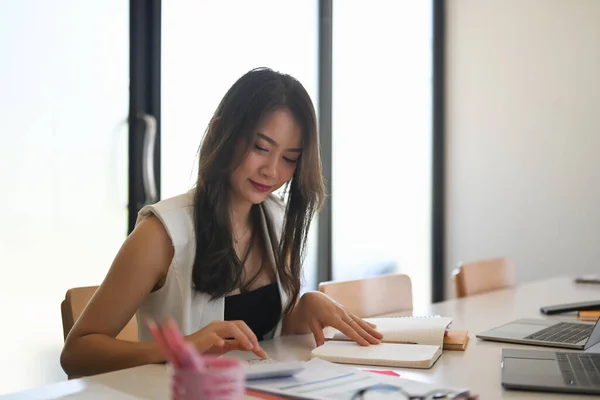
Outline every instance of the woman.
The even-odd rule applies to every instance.
[[[68,335],[61,357],[61,366],[70,375],[87,375],[164,361],[164,356],[149,334],[146,319],[170,316],[176,321],[186,338],[201,352],[225,352],[235,349],[248,350],[266,358],[258,340],[289,334],[313,333],[317,345],[324,343],[323,328],[332,325],[363,346],[378,343],[382,335],[371,325],[347,311],[322,293],[310,291],[299,298],[302,257],[311,220],[322,203],[324,196],[314,107],[304,87],[292,77],[266,69],[255,69],[242,76],[226,93],[209,124],[200,149],[198,178],[194,189],[187,193],[145,207],[140,211],[135,229],[124,242],[102,284]],[[138,320],[139,344],[114,339],[135,313]],[[284,185],[287,193],[286,204],[273,193]]]

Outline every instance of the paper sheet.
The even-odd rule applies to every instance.
[[[102,384],[94,383],[88,383],[83,380],[71,380],[48,385],[9,396],[11,400],[77,400],[81,399],[90,400],[112,399],[119,400],[140,400],[141,398],[137,397]]]
[[[460,393],[469,393],[465,388],[439,388],[432,385],[402,378],[370,373],[356,368],[331,363],[318,359],[312,359],[306,363],[306,369],[293,377],[281,379],[272,379],[261,381],[249,381],[246,387],[255,390],[306,399],[329,400],[351,400],[353,395],[361,389],[383,385],[401,388],[411,395],[423,395],[432,391],[447,392],[456,395]],[[390,399],[390,390],[382,390],[380,393],[376,391],[371,392],[373,399]]]

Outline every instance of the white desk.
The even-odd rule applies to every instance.
[[[479,394],[483,400],[502,399],[533,399],[546,398],[591,399],[586,396],[503,390],[500,383],[500,360],[502,347],[543,348],[483,341],[473,337],[477,333],[517,318],[548,318],[576,321],[576,314],[548,317],[539,312],[539,306],[546,305],[600,299],[600,285],[588,285],[574,284],[572,278],[558,278],[524,285],[511,289],[493,292],[457,300],[451,300],[414,310],[413,314],[437,314],[453,318],[452,327],[456,329],[468,329],[471,339],[466,351],[446,351],[430,370],[396,369],[403,377],[426,382],[466,387]],[[164,365],[150,365],[51,385],[33,390],[3,397],[1,399],[43,399],[56,398],[56,394],[73,392],[83,385],[99,383],[129,394],[150,399],[168,399],[168,377]],[[311,334],[302,336],[284,337],[262,343],[263,347],[272,358],[280,360],[309,359],[314,343]]]

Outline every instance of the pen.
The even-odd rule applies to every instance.
[[[172,363],[175,368],[192,368],[198,371],[204,371],[206,367],[201,357],[193,346],[185,341],[181,333],[172,319],[168,319],[166,322],[158,323],[149,319],[147,322],[151,333],[164,353],[167,360]]]
[[[150,319],[147,319],[146,322],[149,328],[151,335],[153,336],[159,347],[163,352],[167,361],[171,363],[176,368],[180,367],[178,361],[170,347],[165,340],[161,331],[158,324],[154,321]]]

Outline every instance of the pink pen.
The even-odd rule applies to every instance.
[[[169,345],[166,343],[159,325],[152,320],[148,319],[147,322],[150,332],[163,352],[167,361],[171,363],[175,367],[180,367],[179,363],[177,359],[173,353]]]
[[[193,368],[199,371],[204,371],[206,367],[202,358],[191,344],[187,343],[184,339],[175,323],[172,319],[168,319],[161,327],[162,333],[166,340],[170,345],[173,352],[178,361],[179,366],[182,368]]]

